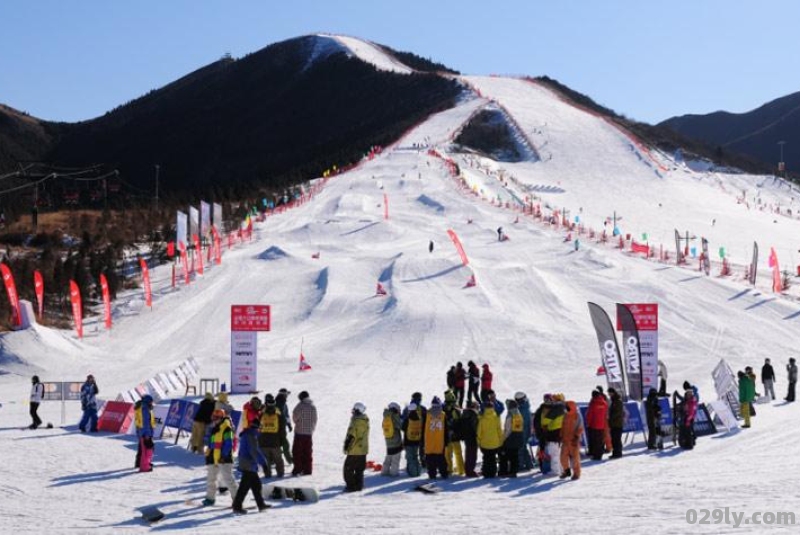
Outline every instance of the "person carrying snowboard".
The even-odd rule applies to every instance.
[[[400,407],[398,403],[392,402],[384,410],[383,415],[382,428],[386,446],[386,456],[381,471],[381,475],[386,476],[399,476],[399,471],[403,448],[403,443],[401,430],[402,426],[402,421],[400,411]]]
[[[366,414],[366,408],[363,403],[356,402],[351,410],[352,414],[343,449],[346,456],[343,469],[343,475],[346,486],[344,492],[355,492],[363,490],[364,484],[364,472],[366,468],[366,459],[369,449],[369,420]]]

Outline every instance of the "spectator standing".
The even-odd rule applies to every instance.
[[[295,435],[292,450],[292,454],[294,462],[292,475],[312,475],[313,453],[313,442],[312,437],[316,427],[317,421],[317,410],[307,391],[302,391],[298,396],[299,401],[293,410],[292,415],[292,419],[294,423],[294,431]]]

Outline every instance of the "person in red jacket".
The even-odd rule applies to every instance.
[[[601,460],[605,449],[605,444],[604,437],[607,424],[607,420],[608,404],[603,396],[596,390],[591,393],[591,400],[588,407],[586,420],[586,424],[588,431],[589,454],[593,460]]]
[[[463,366],[461,362],[457,362],[456,366],[455,377],[455,382],[454,386],[458,404],[459,408],[463,407],[464,402],[466,379],[466,371]]]
[[[488,393],[492,388],[493,375],[487,363],[484,363],[482,366],[483,371],[481,377],[481,401],[485,403],[487,399]]]

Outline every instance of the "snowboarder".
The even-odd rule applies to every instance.
[[[502,242],[503,240],[503,231],[502,227],[498,227],[497,229],[498,241]]]
[[[382,428],[387,451],[381,472],[382,476],[398,476],[403,448],[403,443],[401,430],[402,426],[401,409],[399,403],[391,402],[384,411],[383,415]]]
[[[429,241],[429,245],[428,247],[429,253],[432,253],[434,249],[434,241],[432,240]]]
[[[531,426],[531,417],[530,402],[524,392],[516,392],[514,398],[518,405],[519,410],[523,420],[523,440],[522,445],[519,450],[519,471],[533,470],[533,462],[528,445],[532,431]]]
[[[154,451],[154,447],[153,438],[155,426],[155,417],[153,411],[153,398],[148,394],[141,399],[141,403],[135,411],[135,425],[139,441],[139,451],[137,453],[139,472],[152,472],[152,459]]]
[[[612,453],[611,458],[614,459],[622,457],[622,435],[625,417],[624,414],[624,406],[620,394],[613,388],[609,388],[608,392],[610,399],[610,405],[608,413],[610,431],[612,442]]]
[[[605,448],[605,440],[604,436],[607,425],[607,417],[608,405],[603,395],[599,391],[593,390],[591,396],[591,400],[588,407],[586,418],[586,425],[588,430],[589,454],[593,460],[598,461],[602,459]]]
[[[449,391],[455,388],[455,384],[456,368],[455,366],[451,366],[447,372],[446,377],[446,384]]]
[[[292,455],[294,462],[292,475],[312,475],[313,443],[312,437],[317,423],[317,411],[307,391],[302,391],[298,396],[299,401],[293,410],[292,415],[292,419],[294,423],[295,435],[292,450]]]
[[[232,496],[237,496],[238,486],[233,475],[233,427],[230,419],[223,409],[215,409],[212,415],[211,429],[207,443],[205,460],[207,471],[206,496],[202,504],[206,506],[214,505],[217,491],[217,480],[221,478],[222,486],[229,489]]]
[[[788,376],[788,388],[787,395],[784,401],[791,402],[795,402],[795,386],[797,381],[798,375],[798,369],[795,358],[790,358],[788,363],[786,367]]]
[[[35,374],[32,378],[32,386],[30,396],[30,408],[29,412],[32,419],[32,422],[28,429],[37,429],[42,423],[41,419],[38,415],[38,409],[44,397],[44,384],[40,382],[39,377]]]
[[[569,477],[573,480],[579,479],[581,474],[580,457],[580,439],[583,432],[583,422],[575,401],[566,401],[566,410],[561,431],[561,438],[562,444],[560,458],[562,470],[560,477],[562,479]]]
[[[438,397],[434,397],[431,402],[431,406],[425,419],[424,434],[423,440],[426,464],[429,479],[436,479],[438,474],[445,480],[448,476],[448,472],[445,457],[445,451],[448,432],[446,418],[443,410],[441,401]]]
[[[493,403],[487,401],[483,406],[483,412],[478,416],[477,435],[477,443],[482,453],[482,470],[484,478],[495,478],[497,475],[497,454],[503,443],[503,432],[499,417],[495,411]]]
[[[243,503],[248,491],[251,491],[256,502],[259,512],[269,508],[264,501],[262,493],[262,483],[258,476],[258,467],[267,463],[258,446],[257,436],[260,423],[257,416],[249,421],[247,425],[240,434],[238,460],[238,467],[242,474],[240,483],[233,500],[233,512],[237,514],[246,514],[247,512],[243,507]]]
[[[420,446],[423,439],[425,411],[424,407],[419,407],[413,400],[406,408],[404,412],[405,416],[402,419],[403,443],[406,456],[406,468],[407,474],[411,477],[416,477],[420,475],[421,471],[421,457]]]
[[[366,414],[366,407],[362,402],[356,402],[351,410],[352,414],[343,449],[346,456],[343,469],[343,475],[346,486],[344,492],[355,492],[363,490],[364,482],[364,472],[366,468],[366,459],[369,449],[369,420]]]
[[[226,415],[230,416],[234,410],[233,406],[229,402],[229,400],[227,392],[222,391],[217,394],[217,400],[215,404],[215,409],[219,409],[224,410]]]
[[[755,383],[752,378],[747,374],[745,372],[739,371],[737,375],[739,380],[739,399],[741,408],[741,412],[744,419],[744,423],[743,428],[749,428],[751,425],[751,414],[750,409],[755,397]]]
[[[83,414],[79,424],[79,428],[81,432],[86,433],[88,424],[90,432],[97,432],[97,405],[96,396],[99,392],[93,375],[90,374],[82,385],[80,393],[81,403]]]
[[[210,392],[206,392],[204,399],[200,402],[199,407],[194,416],[190,441],[191,451],[199,454],[203,454],[206,429],[211,422],[211,417],[215,407],[214,395]]]
[[[764,385],[764,389],[765,395],[769,395],[771,400],[775,400],[774,384],[776,379],[774,370],[770,363],[770,359],[766,358],[763,366],[762,367],[762,384]]]
[[[481,401],[485,402],[487,398],[487,394],[492,388],[493,375],[487,362],[482,365],[481,386]]]
[[[466,410],[462,411],[459,423],[461,428],[461,432],[465,445],[465,475],[468,477],[477,477],[476,469],[477,459],[477,442],[478,406],[476,401],[468,401]]]
[[[285,388],[280,388],[277,395],[275,397],[275,401],[277,408],[284,419],[286,430],[282,435],[282,442],[281,447],[287,465],[293,464],[293,459],[289,442],[288,436],[293,430],[292,424],[290,420],[289,413],[287,406],[288,395],[292,392]]]
[[[286,427],[284,422],[287,417],[277,408],[276,399],[270,394],[265,394],[265,405],[259,421],[258,444],[265,462],[261,466],[263,467],[266,477],[272,477],[271,464],[275,465],[276,474],[278,478],[283,478],[285,469],[283,457],[281,453],[282,444],[286,434]]]
[[[478,394],[480,383],[480,371],[476,364],[471,359],[468,363],[468,392],[467,397],[468,401],[473,400],[477,402],[482,402]]]
[[[503,445],[500,452],[499,467],[499,475],[514,478],[516,478],[519,467],[519,449],[524,445],[523,438],[523,418],[519,410],[517,401],[510,399],[505,402],[508,412],[505,421],[503,432]]]

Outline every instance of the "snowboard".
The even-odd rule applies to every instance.
[[[151,524],[158,522],[163,519],[165,515],[158,507],[154,506],[146,506],[139,509],[142,516],[142,519]]]
[[[53,429],[54,427],[52,423],[48,421],[48,423],[40,425],[37,429],[41,428],[44,429]],[[20,429],[22,430],[34,430],[32,427],[28,426],[26,427]]]
[[[435,494],[441,492],[442,488],[438,486],[433,483],[425,483],[427,484],[422,484],[415,487],[414,486],[414,490],[419,491],[425,494]]]
[[[319,501],[319,492],[316,488],[307,486],[300,486],[278,485],[271,483],[264,486],[263,495],[265,499],[278,500],[286,499],[296,502],[300,502],[315,503]]]

